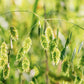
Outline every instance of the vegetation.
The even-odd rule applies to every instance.
[[[84,26],[83,21],[84,23],[84,17],[83,13],[84,9],[84,1],[82,0],[54,0],[4,0],[0,0],[0,51],[0,84],[51,84],[84,84]]]

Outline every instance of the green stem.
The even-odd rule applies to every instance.
[[[48,84],[48,73],[49,69],[48,64],[48,60],[47,51],[45,50],[46,62],[46,84]]]
[[[22,73],[19,73],[19,84],[22,84],[22,78],[21,80]]]
[[[31,29],[30,36],[32,37],[34,29],[36,28],[34,27],[32,28],[33,25],[36,24],[37,20],[37,16],[36,18],[34,13],[32,17],[32,19]],[[39,0],[35,0],[33,12],[36,13],[36,11],[38,3]]]
[[[10,63],[10,55],[13,48],[12,42],[12,38],[10,36],[10,47],[8,53],[8,63]]]
[[[58,81],[64,80],[62,81],[72,82],[73,80],[73,78],[72,77],[64,76],[62,75],[58,76],[52,72],[50,70],[48,74],[51,78],[53,78],[55,82]]]
[[[46,62],[46,84],[48,84],[48,71],[49,69],[48,64],[48,60],[47,51],[45,50]],[[44,17],[46,20],[46,7],[44,3]],[[46,21],[44,19],[44,32],[45,34],[46,26]]]

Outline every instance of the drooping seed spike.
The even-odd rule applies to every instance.
[[[48,45],[48,42],[45,35],[41,35],[41,44],[44,49],[47,49]]]
[[[62,65],[62,70],[65,74],[67,72],[68,66],[68,62],[69,61],[65,60]]]
[[[18,38],[18,33],[15,27],[10,27],[10,31],[11,37],[13,40],[17,40]]]
[[[53,32],[51,28],[49,27],[48,26],[45,32],[47,38],[49,42],[53,40]]]
[[[49,42],[49,51],[52,52],[56,47],[56,42],[52,40],[52,41]]]
[[[3,70],[3,75],[4,79],[7,79],[9,76],[10,68],[9,64],[5,64]]]
[[[56,65],[59,63],[60,57],[60,52],[58,48],[55,48],[52,53],[52,57],[53,61]]]
[[[22,62],[22,68],[24,72],[28,72],[29,70],[30,64],[29,60],[25,57]]]
[[[3,42],[1,46],[1,56],[5,56],[3,55],[7,54],[7,46],[5,42]]]
[[[8,63],[8,57],[7,50],[7,46],[5,42],[3,42],[1,46],[1,60],[2,64],[7,63]]]
[[[39,73],[39,71],[37,67],[35,65],[33,69],[35,71],[35,75],[33,76],[37,76]]]
[[[21,61],[24,55],[24,52],[22,47],[18,52],[17,57],[16,55],[16,59],[17,61]]]
[[[3,57],[1,57],[0,60],[0,68],[3,69],[4,63]]]
[[[82,56],[80,61],[80,65],[83,66],[84,66],[84,56]]]
[[[23,45],[24,53],[27,53],[31,47],[32,43],[32,39],[31,41],[30,37],[29,37],[25,39]]]

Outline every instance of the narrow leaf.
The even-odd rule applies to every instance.
[[[83,45],[83,42],[81,42],[81,43],[78,50],[78,55]]]
[[[76,53],[76,48],[75,48],[72,54],[72,58],[71,60],[72,62],[74,58]]]
[[[62,52],[61,50],[61,55],[60,59],[63,60],[65,56],[66,48],[63,48]]]

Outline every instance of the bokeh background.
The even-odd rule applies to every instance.
[[[31,69],[35,64],[39,69],[39,75],[33,79],[34,78],[30,78],[29,73],[23,73],[22,80],[22,84],[29,84],[29,81],[34,80],[36,81],[36,84],[46,84],[45,71],[46,66],[45,63],[45,52],[41,46],[40,41],[40,36],[38,35],[38,31],[39,21],[40,23],[40,27],[44,29],[45,24],[44,24],[46,20],[46,26],[49,26],[53,29],[55,37],[56,37],[56,33],[58,28],[59,30],[59,49],[61,52],[65,44],[67,38],[70,32],[72,32],[72,38],[70,43],[67,49],[67,55],[70,56],[71,56],[75,48],[77,52],[78,50],[78,49],[81,44],[81,42],[84,42],[84,0],[0,0],[0,47],[3,41],[5,41],[9,47],[10,43],[10,36],[9,29],[12,25],[13,26],[17,29],[18,33],[18,40],[13,42],[13,50],[11,54],[10,61],[10,74],[8,79],[6,81],[5,79],[5,84],[19,84],[19,80],[18,82],[19,77],[19,73],[16,68],[14,64],[15,64],[16,56],[19,49],[22,45],[22,43],[25,37],[27,37],[30,33],[30,36],[32,40],[32,46],[28,54],[28,56],[30,59],[31,65]],[[53,65],[51,59],[50,61],[50,57],[48,61],[49,65],[49,70],[54,73],[54,74],[59,76],[63,74],[61,70],[61,60],[60,62],[57,66]],[[77,53],[74,61],[74,64],[77,65],[79,60],[84,53],[84,44],[81,46],[83,46],[79,54],[77,56]],[[48,83],[53,84],[61,84],[63,83],[62,81],[58,81],[52,82],[55,80],[50,77],[49,80],[50,82]]]

